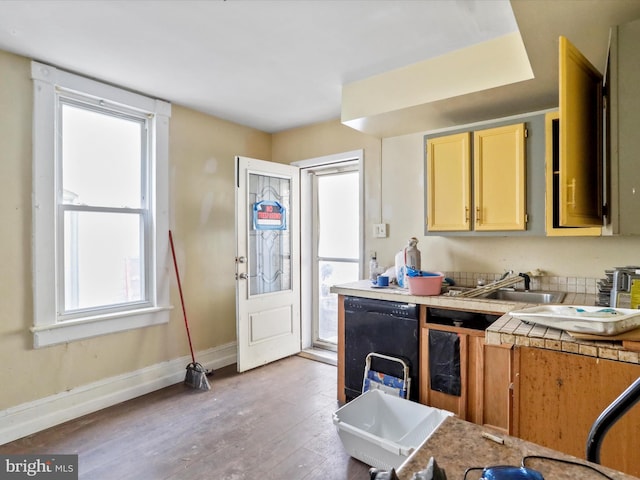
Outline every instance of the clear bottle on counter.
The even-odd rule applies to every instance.
[[[372,282],[376,282],[379,274],[379,266],[378,264],[376,255],[374,254],[371,258],[369,264],[369,277]]]

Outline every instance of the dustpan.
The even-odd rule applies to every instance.
[[[409,398],[410,390],[410,384],[409,367],[403,359],[373,352],[366,356],[362,393],[376,389],[382,390],[386,393],[406,399]],[[403,377],[398,377],[371,369],[372,358],[380,358],[398,363],[402,366]]]
[[[207,376],[210,372],[207,371],[201,364],[196,362],[192,362],[187,365],[186,369],[186,373],[185,377],[184,384],[194,389],[201,390],[210,390],[210,385],[208,381]]]

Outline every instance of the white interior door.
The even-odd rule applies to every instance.
[[[300,266],[299,203],[299,167],[236,156],[236,274],[237,370],[241,372],[299,352],[301,347],[300,326]]]

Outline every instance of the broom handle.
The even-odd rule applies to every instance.
[[[196,364],[192,344],[186,312],[184,302],[179,272],[177,263],[176,258],[175,251],[172,234],[171,230],[169,230],[169,237],[171,249],[177,280],[181,303],[185,324],[189,345],[192,361],[192,362]]]

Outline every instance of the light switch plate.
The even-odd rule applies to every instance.
[[[383,224],[374,224],[373,229],[373,234],[374,238],[386,238],[387,236],[387,224],[381,223]]]

